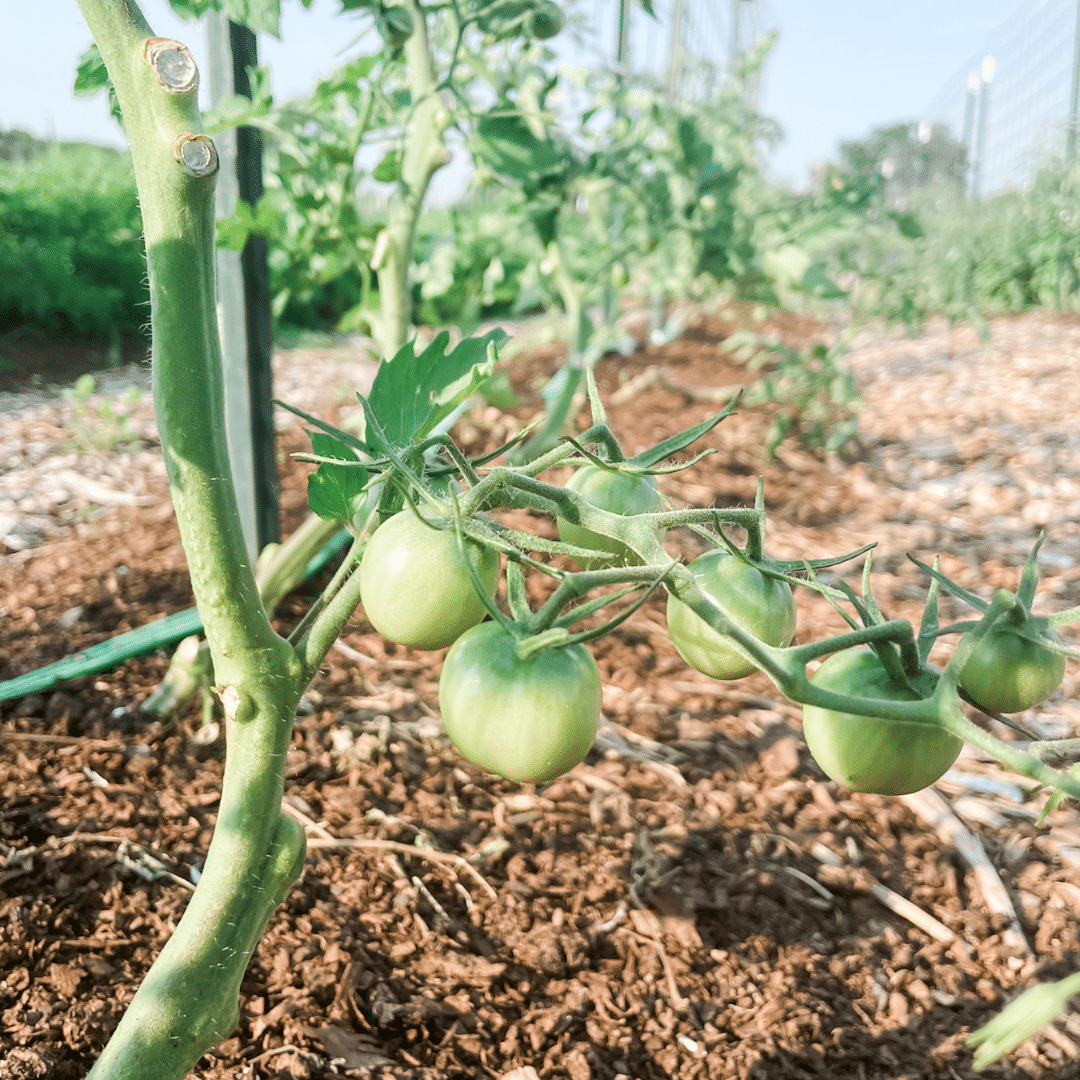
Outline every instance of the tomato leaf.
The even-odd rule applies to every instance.
[[[308,499],[311,509],[321,518],[346,524],[353,515],[355,502],[364,490],[368,477],[366,469],[350,466],[341,466],[324,463],[308,477]],[[355,452],[343,442],[328,435],[314,432],[310,434],[313,451],[321,456],[352,462],[359,460]]]
[[[391,447],[403,448],[421,440],[465,401],[492,375],[498,347],[508,336],[500,329],[495,329],[480,337],[463,339],[450,353],[445,352],[450,336],[444,330],[417,356],[413,342],[406,343],[393,358],[381,364],[366,400]]]
[[[551,138],[540,138],[534,133],[525,117],[515,110],[511,103],[505,102],[479,119],[473,153],[489,165],[495,172],[521,182],[535,185],[545,178],[565,173],[572,168],[573,157],[568,146],[561,145]]]
[[[199,18],[209,10],[223,11],[231,21],[242,25],[255,32],[267,32],[279,38],[280,0],[169,0],[170,5],[175,13],[186,20],[194,20]]]
[[[80,57],[73,89],[76,97],[88,97],[96,95],[101,89],[107,89],[111,114],[123,129],[123,120],[116,92],[96,44],[92,44]]]
[[[375,167],[371,175],[374,180],[385,183],[396,183],[400,177],[402,153],[398,147],[389,151]]]

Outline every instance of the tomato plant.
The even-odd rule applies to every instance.
[[[601,707],[601,678],[594,658],[582,644],[546,647],[523,658],[518,655],[516,636],[497,622],[488,621],[463,633],[447,653],[440,680],[439,703],[446,731],[461,754],[481,768],[520,782],[542,783],[563,774],[583,760],[595,739]]]
[[[441,649],[453,643],[462,633],[483,619],[487,611],[471,580],[460,553],[457,536],[452,528],[438,529],[423,522],[409,507],[382,523],[367,545],[360,565],[362,605],[368,619],[381,634],[396,643],[423,650]],[[489,595],[494,593],[499,574],[500,560],[497,552],[466,540],[474,566]]]
[[[820,767],[834,780],[853,790],[888,795],[899,795],[917,791],[935,782],[952,765],[962,746],[961,740],[933,722],[876,718],[806,705],[803,709],[803,729],[808,747]],[[858,697],[889,701],[917,701],[917,695],[907,687],[895,683],[873,650],[859,647],[833,654],[815,672],[810,682],[821,688]]]
[[[1060,686],[1066,667],[1066,657],[1046,645],[1036,644],[1006,629],[995,628],[979,642],[959,673],[959,686],[981,708],[989,712],[1006,713],[1021,712],[1045,700]],[[1047,639],[1060,646],[1060,638],[1051,630]]]
[[[718,548],[698,558],[689,567],[698,586],[730,619],[765,643],[777,647],[787,647],[793,638],[796,624],[796,610],[790,587],[784,582],[766,575],[742,558]],[[712,627],[675,596],[669,596],[667,606],[668,631],[679,653],[692,667],[715,678],[729,680],[743,678],[758,669],[736,650],[727,637]]]
[[[423,649],[451,644],[438,696],[450,738],[472,761],[519,781],[551,780],[581,761],[595,738],[601,703],[600,671],[582,643],[619,625],[661,584],[671,584],[691,610],[726,612],[730,630],[787,646],[795,626],[790,589],[770,573],[808,570],[807,586],[852,602],[861,618],[842,639],[758,652],[763,669],[779,690],[798,700],[819,697],[821,685],[855,692],[854,713],[806,709],[807,739],[831,775],[869,791],[907,792],[935,779],[957,754],[962,736],[1037,783],[1080,798],[1080,779],[1045,765],[1046,744],[1025,751],[999,741],[965,717],[953,686],[958,656],[930,699],[892,682],[875,654],[841,652],[823,664],[807,694],[807,661],[870,640],[898,648],[912,670],[942,633],[969,632],[971,623],[941,628],[930,603],[918,634],[905,619],[885,621],[871,595],[868,559],[862,595],[822,585],[812,572],[848,559],[753,563],[719,549],[687,570],[669,565],[661,548],[618,517],[659,507],[654,481],[641,475],[693,443],[730,410],[611,468],[584,467],[562,494],[537,478],[543,471],[582,463],[581,446],[558,442],[583,378],[595,409],[588,442],[601,453],[618,446],[603,416],[590,361],[608,347],[618,305],[610,265],[639,252],[659,251],[687,273],[739,278],[753,239],[736,193],[741,171],[752,169],[755,126],[740,134],[734,121],[713,125],[708,103],[690,116],[667,110],[616,71],[608,103],[617,137],[601,162],[548,122],[556,81],[534,77],[542,45],[522,47],[519,85],[495,72],[497,104],[479,117],[453,76],[471,66],[454,45],[448,72],[437,71],[425,14],[440,12],[461,46],[461,4],[342,0],[343,9],[381,13],[391,37],[413,30],[401,55],[386,60],[410,68],[411,88],[377,72],[351,107],[359,118],[331,156],[351,168],[377,101],[409,109],[402,147],[393,147],[372,175],[398,190],[366,266],[377,271],[384,360],[363,402],[364,437],[304,416],[334,441],[313,443],[316,500],[329,523],[348,525],[354,538],[348,555],[300,623],[284,638],[269,620],[231,484],[205,481],[228,476],[214,277],[214,178],[222,161],[199,116],[197,67],[185,45],[152,35],[134,0],[79,0],[114,82],[131,147],[144,225],[154,342],[153,377],[175,511],[230,733],[218,820],[200,881],[173,936],[130,1005],[91,1075],[179,1080],[234,1026],[245,969],[272,913],[304,870],[305,828],[281,808],[297,706],[359,601],[386,637]],[[455,120],[446,97],[461,98],[497,182],[516,186],[546,255],[537,269],[561,296],[575,334],[565,375],[552,388],[544,433],[551,447],[508,465],[495,463],[511,446],[470,459],[446,432],[458,410],[494,372],[497,333],[464,340],[447,354],[445,331],[418,354],[407,337],[410,253],[426,186],[448,157],[444,133]],[[620,540],[632,535],[646,564],[598,574],[569,574],[541,557],[555,546],[483,513],[517,507],[544,513],[554,503],[606,530],[589,511],[592,473]],[[495,590],[499,554],[448,529],[429,528],[409,510],[389,519],[371,539],[356,518],[356,501],[369,484],[425,500],[449,473],[458,477],[456,517],[510,555],[506,600],[516,622],[483,623],[485,591]],[[754,508],[674,510],[660,520],[696,529],[722,545],[722,527],[744,527],[751,556],[762,550],[765,514],[761,491]],[[523,36],[530,12],[551,9],[546,0],[474,0],[467,9],[506,36]],[[1017,597],[999,589],[990,603],[970,598],[991,628],[1011,613],[1026,623],[1038,573],[1033,552]],[[734,678],[721,647],[687,616],[680,651],[702,653],[702,670]],[[325,88],[320,107],[376,71],[372,58],[361,58]],[[547,574],[558,582],[536,612],[531,611],[525,569]],[[331,231],[356,248],[356,225],[337,196]],[[637,562],[639,552],[608,547],[594,535],[596,562]],[[569,628],[612,603],[622,607],[608,622],[571,635]],[[607,228],[642,225],[636,243],[612,247]],[[277,0],[259,0],[254,12],[276,33]],[[596,290],[607,292],[600,331],[590,331]],[[919,721],[870,718],[907,708]],[[626,214],[608,200],[616,187],[627,197]],[[1054,614],[1055,626],[1080,619],[1075,609]],[[678,644],[681,613],[673,601],[669,615]],[[640,509],[628,496],[648,494]]]
[[[651,475],[639,475],[587,464],[576,471],[567,484],[568,489],[577,493],[598,508],[624,516],[655,512],[662,508],[655,478]],[[587,561],[587,569],[595,569],[620,565],[635,565],[640,563],[638,556],[621,541],[602,535],[559,517],[557,521],[560,539],[576,546],[597,551],[598,556]]]

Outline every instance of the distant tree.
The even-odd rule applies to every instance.
[[[889,205],[903,210],[908,196],[914,191],[937,183],[948,184],[963,192],[968,172],[968,149],[951,135],[946,125],[920,122],[897,124],[876,128],[863,140],[842,142],[839,148],[840,164],[845,171],[870,183]]]
[[[0,131],[0,162],[28,161],[42,153],[49,144],[20,129],[11,129],[7,131]]]

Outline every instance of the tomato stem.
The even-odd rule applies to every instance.
[[[951,733],[991,755],[1015,773],[1035,780],[1080,801],[1080,780],[1052,768],[1028,750],[1019,750],[1000,740],[971,721],[961,710],[958,695],[939,685],[940,700],[942,706],[940,714],[942,726]]]
[[[515,653],[519,659],[524,660],[546,648],[561,646],[570,643],[570,633],[564,628],[551,628],[529,637],[519,638],[515,641]]]
[[[273,630],[262,603],[240,525],[224,438],[221,356],[216,319],[214,189],[217,158],[212,141],[201,132],[194,61],[183,44],[154,37],[134,0],[79,0],[116,90],[130,143],[146,242],[151,305],[154,399],[176,515],[225,713],[228,750],[219,811],[203,874],[177,928],[151,968],[90,1075],[97,1080],[178,1080],[237,1022],[240,981],[273,910],[300,873],[304,856],[304,830],[280,811],[285,761],[295,708],[304,686],[299,658],[291,646]]]
[[[359,562],[367,541],[367,537],[356,537],[331,581],[312,605],[288,640],[301,660],[305,686],[313,677],[325,656],[359,602]]]

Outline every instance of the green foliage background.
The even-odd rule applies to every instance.
[[[880,315],[916,328],[927,315],[935,313],[981,325],[985,317],[1037,308],[1068,311],[1080,311],[1080,165],[1053,158],[1045,163],[1023,189],[978,202],[961,200],[950,190],[930,190],[912,199],[912,209],[920,224],[922,235],[886,237],[871,230],[852,236],[839,260],[858,271],[860,282],[855,291],[856,309]]]
[[[134,179],[128,155],[87,144],[56,144],[37,146],[9,136],[4,142],[30,150],[0,164],[0,330],[28,324],[48,332],[97,336],[142,335],[149,316],[145,262]]]

